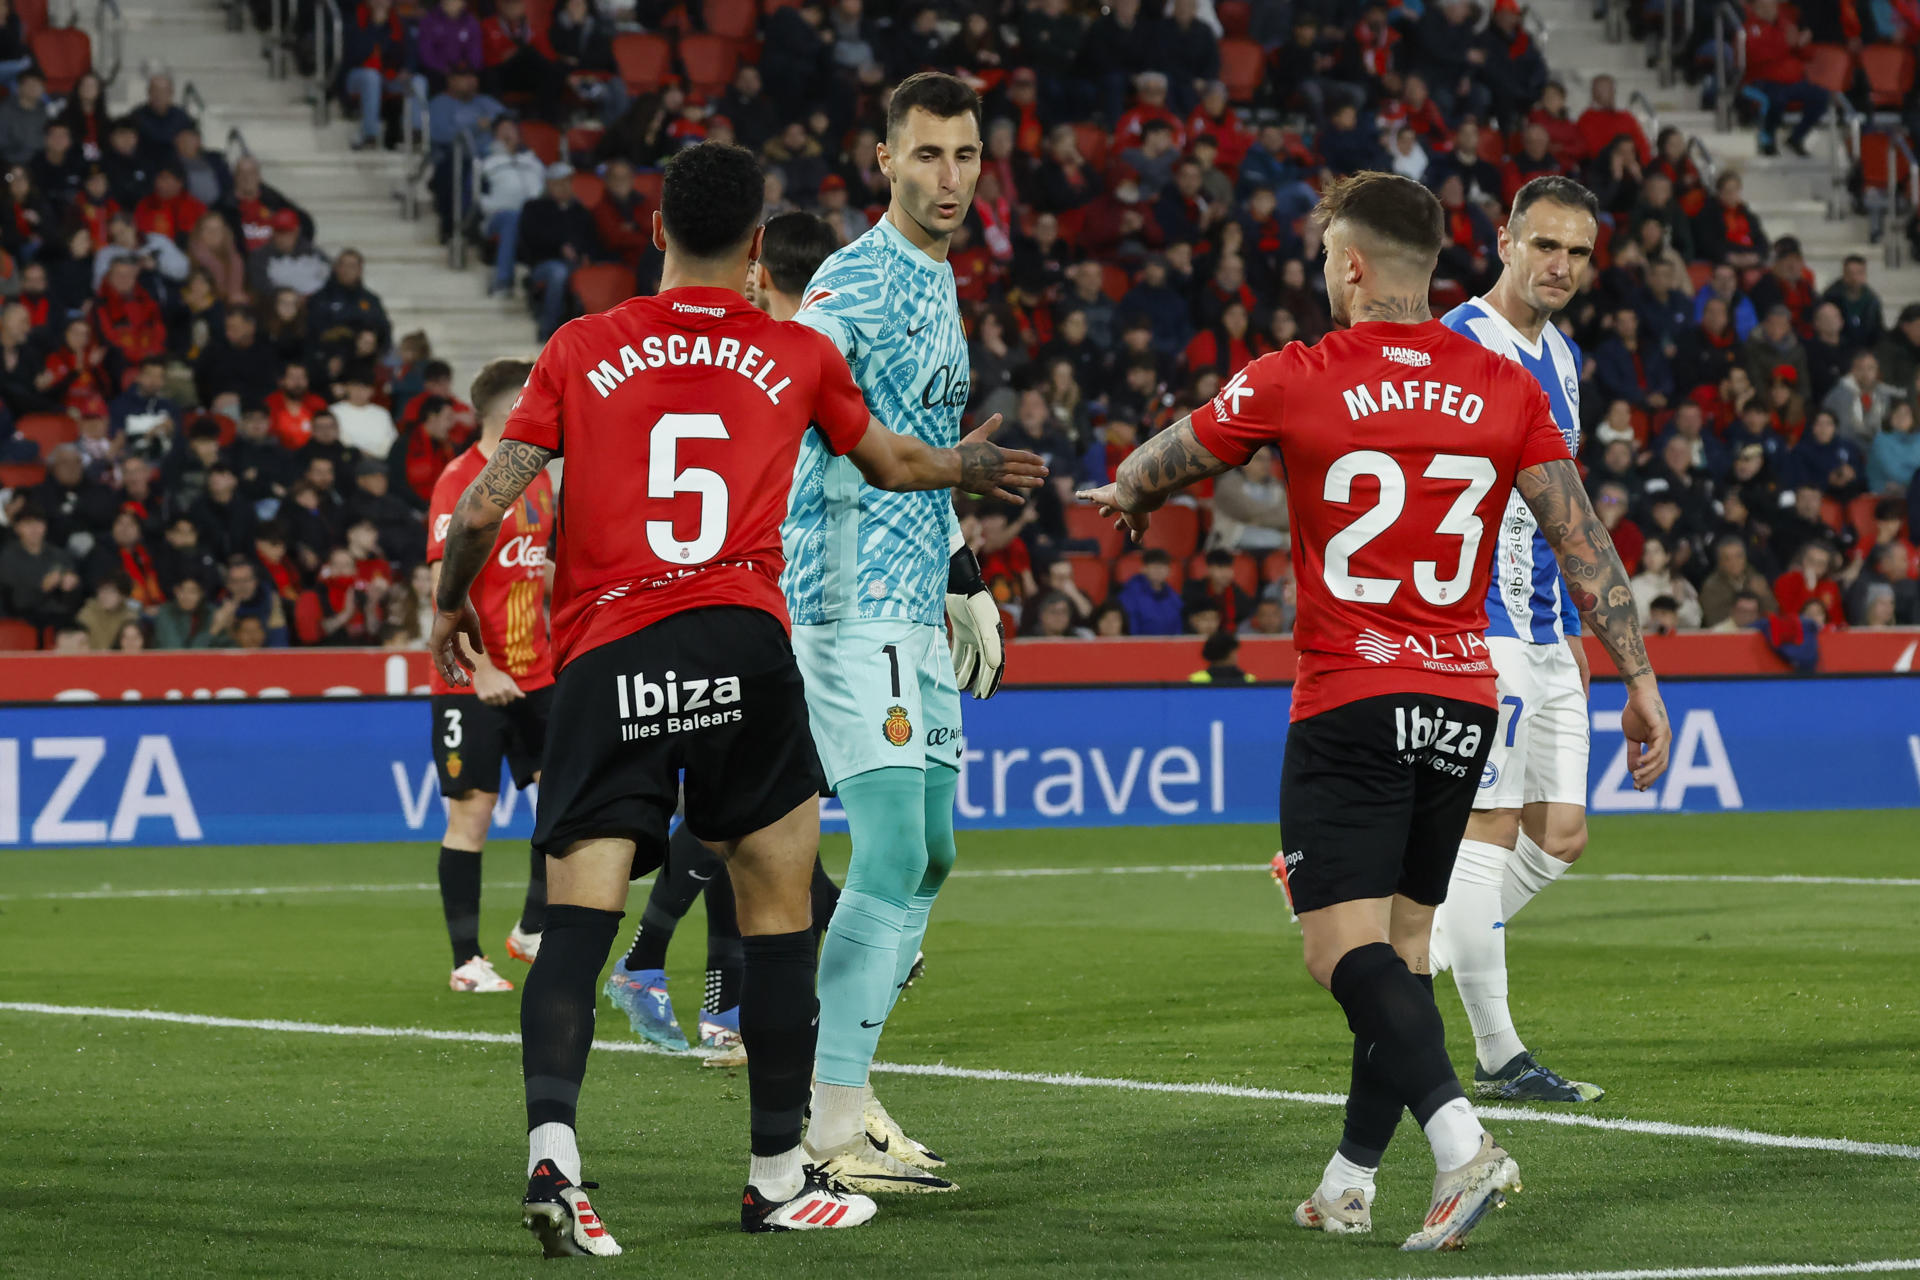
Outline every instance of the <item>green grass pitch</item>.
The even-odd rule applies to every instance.
[[[878,1221],[858,1231],[746,1238],[735,1230],[745,1163],[746,1079],[661,1055],[596,1053],[582,1100],[582,1141],[597,1206],[627,1251],[606,1272],[704,1277],[1468,1276],[1920,1259],[1920,1155],[1804,1150],[1501,1118],[1489,1125],[1520,1161],[1526,1189],[1458,1255],[1410,1257],[1393,1251],[1425,1212],[1432,1168],[1420,1133],[1405,1123],[1383,1170],[1375,1236],[1355,1242],[1296,1230],[1288,1219],[1340,1132],[1337,1106],[1261,1099],[897,1075],[876,1078],[895,1115],[950,1159],[958,1195],[884,1199]],[[525,1152],[515,1045],[345,1036],[0,1011],[0,1277],[513,1276],[541,1271],[534,1242],[517,1224]],[[1919,885],[1735,883],[1711,875],[1920,878],[1915,812],[1599,819],[1587,861],[1516,920],[1509,937],[1516,1022],[1546,1062],[1611,1090],[1591,1115],[1879,1143],[1920,1143]],[[1282,902],[1262,871],[956,877],[942,895],[927,944],[929,971],[891,1020],[880,1054],[886,1062],[1339,1093],[1345,1083],[1349,1041],[1337,1006],[1306,977]],[[0,854],[0,1002],[152,1009],[230,1018],[511,1033],[517,999],[453,995],[434,893],[352,887],[431,881],[434,851],[427,845]],[[1269,827],[962,833],[963,870],[1264,863],[1276,844]],[[491,855],[484,932],[504,973],[523,975],[498,946],[517,908],[524,845]],[[675,992],[683,1021],[698,1007],[705,934],[697,908],[673,945]],[[335,887],[237,896],[53,897],[87,890]],[[1441,994],[1457,1066],[1471,1074],[1471,1039],[1449,980]],[[628,1039],[625,1021],[601,1002],[600,1039]],[[1600,880],[1608,872],[1698,877],[1666,882]],[[828,840],[829,867],[844,865],[845,839]]]

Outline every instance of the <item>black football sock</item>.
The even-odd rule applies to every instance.
[[[439,850],[438,876],[444,918],[452,949],[456,968],[483,954],[479,941],[479,910],[481,894],[481,856],[479,852],[453,849],[442,845]]]
[[[668,948],[678,925],[698,896],[716,876],[723,874],[724,862],[697,840],[684,822],[670,836],[666,861],[657,874],[638,928],[623,965],[629,970],[665,969]]]
[[[531,851],[529,881],[519,926],[522,933],[537,934],[544,930],[547,914],[547,874],[546,857],[537,850]]]
[[[1331,991],[1347,1014],[1349,1026],[1358,1041],[1372,1044],[1367,1063],[1379,1072],[1382,1082],[1423,1127],[1442,1105],[1465,1096],[1446,1053],[1443,1024],[1428,982],[1423,984],[1388,943],[1380,942],[1355,948],[1340,959],[1332,974]]]
[[[708,918],[708,954],[703,1012],[722,1012],[740,1005],[745,962],[730,879],[723,867],[707,888],[705,904]]]
[[[574,1127],[579,1093],[594,1032],[596,981],[617,936],[623,913],[565,904],[550,906],[539,953],[525,981],[520,1016],[528,1131],[548,1122]]]
[[[775,1156],[790,1151],[800,1144],[805,1109],[809,1100],[817,1033],[816,952],[811,930],[785,934],[752,936],[741,939],[745,957],[745,978],[740,1001],[740,1032],[748,1057],[751,1152],[757,1156]]]
[[[1391,1085],[1371,1060],[1370,1045],[1356,1037],[1354,1044],[1350,1088],[1347,1096],[1344,1133],[1338,1148],[1339,1153],[1354,1164],[1369,1168],[1377,1168],[1398,1124],[1403,1108]]]
[[[820,859],[816,856],[810,889],[812,914],[812,930],[817,944],[823,942],[840,895],[840,889],[827,874]]]

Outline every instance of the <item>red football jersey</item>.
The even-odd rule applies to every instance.
[[[548,342],[509,418],[504,436],[565,455],[553,598],[558,664],[680,611],[744,605],[789,622],[778,580],[784,564],[780,533],[802,434],[814,422],[836,456],[856,447],[868,427],[869,411],[838,349],[812,328],[771,319],[730,289],[680,288],[571,321]]]
[[[1428,693],[1494,705],[1494,678],[1484,641],[1491,546],[1519,470],[1569,455],[1544,393],[1527,370],[1433,321],[1412,325],[1369,322],[1329,334],[1313,348],[1297,342],[1248,364],[1191,417],[1199,442],[1222,461],[1242,465],[1261,444],[1276,444],[1283,463],[1292,522],[1292,561],[1299,601],[1294,639],[1300,655],[1291,718],[1298,720],[1364,697],[1403,692]]]
[[[493,664],[512,677],[525,692],[553,683],[553,664],[545,595],[544,570],[555,521],[553,490],[548,476],[542,471],[504,518],[491,556],[470,590],[470,599],[479,618],[485,650]],[[442,560],[452,513],[465,490],[486,464],[476,446],[457,456],[443,469],[434,486],[429,508],[427,561]],[[435,664],[430,664],[432,693],[471,693],[473,688],[448,686]]]

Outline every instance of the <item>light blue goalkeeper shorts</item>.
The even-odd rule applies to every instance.
[[[880,768],[961,767],[963,747],[960,701],[944,627],[891,619],[834,622],[793,627],[793,648],[804,680],[811,727],[829,786],[837,788],[843,780]]]

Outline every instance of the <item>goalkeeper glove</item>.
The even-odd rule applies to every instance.
[[[1005,665],[1004,630],[997,605],[984,584],[977,559],[971,549],[962,544],[950,559],[946,606],[953,637],[953,656],[957,685],[982,700],[990,698],[998,689]]]

